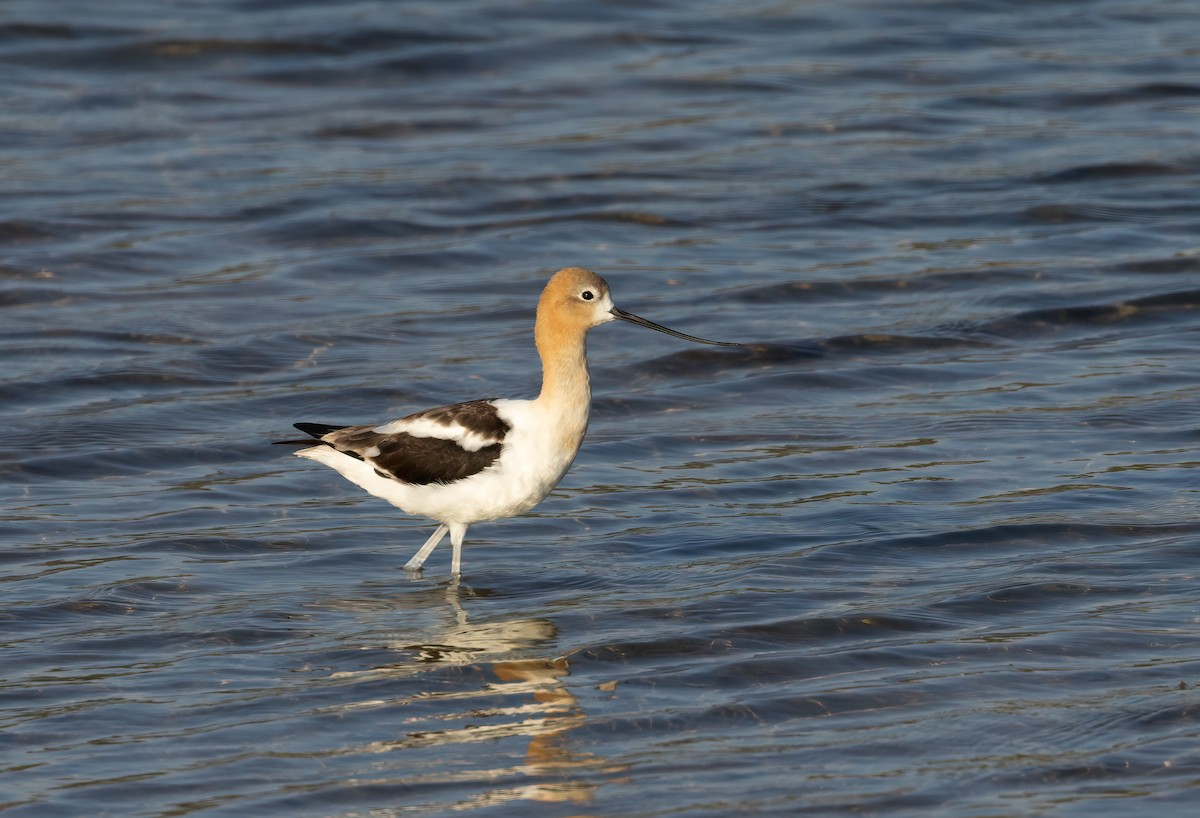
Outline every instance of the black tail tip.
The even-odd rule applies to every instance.
[[[343,426],[317,423],[293,423],[294,427],[314,438],[320,439],[325,435],[329,433],[347,427]]]

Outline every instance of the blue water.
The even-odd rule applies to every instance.
[[[8,816],[731,816],[1192,816],[1200,778],[1200,50],[1200,8],[1191,2],[538,2],[11,2],[0,10],[0,415],[8,440],[0,453],[0,815]],[[598,327],[589,342],[595,400],[590,434],[570,475],[531,515],[471,528],[458,583],[441,548],[416,580],[400,570],[431,529],[276,445],[294,422],[373,423],[453,400],[534,393],[533,304],[549,274],[571,264],[606,275],[618,306],[689,333],[747,343],[745,350],[693,346],[628,325]]]

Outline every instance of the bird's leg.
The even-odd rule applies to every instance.
[[[459,524],[450,524],[449,531],[450,529],[451,542],[453,549],[451,571],[452,576],[457,577],[460,575],[462,542],[468,527],[467,525]]]
[[[419,571],[428,557],[440,542],[449,530],[446,525],[441,523],[419,550],[404,566],[405,571]]]

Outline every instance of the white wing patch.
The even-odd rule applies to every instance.
[[[455,422],[447,423],[424,416],[415,416],[393,421],[371,430],[382,435],[405,433],[417,438],[434,438],[454,442],[465,451],[475,452],[487,446],[502,442],[502,438],[497,438],[493,436],[469,429],[460,423]]]

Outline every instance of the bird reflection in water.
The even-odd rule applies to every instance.
[[[570,672],[568,657],[529,658],[529,654],[554,640],[558,631],[550,620],[535,618],[472,623],[463,604],[463,589],[456,578],[443,589],[450,621],[423,643],[388,642],[388,648],[407,659],[373,668],[335,673],[333,679],[354,683],[388,678],[407,679],[448,667],[481,670],[495,678],[481,688],[423,691],[397,699],[360,701],[348,707],[356,709],[422,705],[427,714],[407,717],[403,720],[404,735],[393,740],[378,741],[356,748],[357,752],[386,753],[405,750],[445,748],[522,737],[529,739],[523,764],[499,768],[464,770],[461,766],[462,754],[454,754],[455,764],[446,766],[444,777],[434,773],[420,774],[420,784],[451,780],[466,785],[516,778],[557,779],[514,786],[492,788],[454,802],[453,809],[469,809],[515,801],[589,803],[599,785],[628,770],[572,747],[568,734],[588,719],[566,682]],[[434,714],[427,713],[430,702],[442,704]],[[466,595],[485,595],[480,591],[466,591]],[[424,729],[411,729],[423,722],[429,725]]]

